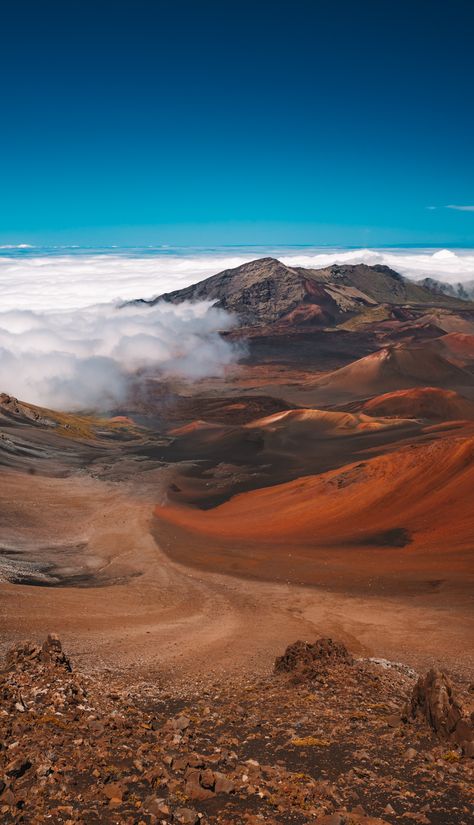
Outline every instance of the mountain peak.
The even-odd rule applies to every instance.
[[[193,301],[206,300],[237,315],[243,326],[263,326],[279,322],[294,326],[333,327],[380,305],[443,305],[456,300],[442,295],[435,295],[430,291],[406,280],[387,266],[360,264],[337,264],[321,269],[308,269],[288,266],[276,258],[268,256],[243,263],[237,267],[225,270],[189,287],[163,295],[149,303],[161,300],[177,303],[187,300]]]

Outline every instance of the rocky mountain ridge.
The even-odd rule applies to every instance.
[[[443,307],[454,310],[466,308],[466,303],[460,299],[411,282],[387,266],[349,265],[334,265],[320,269],[309,269],[289,266],[274,258],[268,257],[249,262],[233,269],[226,270],[188,287],[165,294],[145,303],[153,305],[161,300],[173,303],[204,300],[211,301],[217,306],[237,315],[243,326],[259,326],[284,321],[298,325],[310,324],[317,327],[334,327],[378,305],[419,307]]]

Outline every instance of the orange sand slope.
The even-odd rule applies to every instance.
[[[217,435],[233,432],[253,430],[261,430],[268,434],[279,433],[306,436],[326,437],[333,436],[351,435],[356,432],[377,431],[401,426],[412,421],[401,421],[399,416],[394,420],[393,416],[377,417],[363,413],[357,413],[321,410],[313,408],[303,408],[301,409],[285,409],[240,425],[230,425],[211,422],[203,420],[194,420],[182,426],[169,430],[167,435],[178,436],[187,436],[199,433],[212,439]]]
[[[314,385],[332,393],[333,398],[342,397],[359,397],[430,384],[443,387],[454,388],[472,385],[472,374],[456,364],[444,354],[439,354],[430,346],[413,346],[400,345],[389,346],[337,370],[317,380]]]
[[[422,418],[430,420],[474,420],[474,402],[466,399],[456,391],[445,390],[435,387],[423,387],[406,390],[401,390],[377,396],[364,403],[362,409],[371,416],[392,416],[397,418]]]
[[[269,463],[272,468],[274,483],[280,483],[296,476],[305,476],[309,473],[323,472],[354,460],[368,450],[379,451],[408,437],[413,438],[423,434],[423,422],[397,417],[375,417],[359,412],[326,411],[310,408],[282,410],[241,425],[233,425],[195,420],[167,432],[174,440],[169,448],[174,460],[180,457],[192,460],[209,459],[216,461],[245,460],[255,464]]]
[[[318,547],[365,546],[384,546],[391,543],[390,536],[405,535],[408,553],[415,549],[434,551],[470,551],[473,545],[474,529],[474,508],[471,501],[474,488],[474,437],[451,437],[427,445],[413,446],[360,463],[354,464],[316,476],[310,476],[276,486],[241,494],[212,510],[203,512],[182,507],[157,507],[158,518],[209,537],[264,542],[284,542]]]
[[[316,409],[295,409],[293,410],[286,410],[252,421],[244,426],[248,429],[262,429],[274,433],[281,432],[286,434],[311,435],[315,434],[327,437],[333,435],[349,435],[355,432],[374,431],[400,426],[403,422],[389,418],[377,418],[361,413],[324,411]]]
[[[474,363],[474,335],[470,334],[454,333],[450,333],[439,338],[433,343],[433,347],[437,345],[442,355],[453,363],[461,367],[468,367]]]

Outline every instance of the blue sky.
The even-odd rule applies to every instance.
[[[35,2],[11,0],[2,6],[0,164],[0,242],[114,244],[287,243],[376,245],[406,243],[474,246],[474,210],[448,208],[474,206],[474,166],[473,159],[474,3],[457,0],[393,0],[258,2],[158,0]]]

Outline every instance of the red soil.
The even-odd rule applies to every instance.
[[[313,548],[350,546],[383,547],[391,543],[391,535],[397,545],[399,531],[406,535],[410,553],[421,548],[432,554],[449,550],[449,554],[464,553],[470,550],[474,533],[474,509],[471,504],[474,487],[474,437],[450,438],[426,445],[406,448],[320,475],[302,478],[283,484],[238,495],[213,510],[204,512],[182,507],[159,507],[156,512],[159,519],[209,537],[266,543],[307,544]]]
[[[423,387],[392,392],[377,396],[364,403],[362,410],[371,416],[386,416],[398,418],[422,418],[430,420],[441,420],[445,421],[466,419],[474,421],[474,402],[468,400],[456,392],[433,387]]]
[[[315,385],[332,395],[333,399],[340,397],[360,397],[402,389],[430,384],[445,387],[470,386],[472,382],[472,375],[450,359],[446,350],[441,344],[434,349],[431,342],[424,345],[405,345],[389,346],[337,370],[318,380]]]
[[[315,409],[296,409],[294,410],[286,410],[254,421],[246,425],[246,429],[260,429],[272,432],[283,432],[286,436],[293,435],[298,435],[302,437],[306,434],[309,436],[317,434],[328,437],[332,435],[351,435],[357,432],[381,430],[395,426],[401,422],[381,417],[377,418],[363,413],[356,413],[333,411],[326,411]]]
[[[451,333],[436,340],[439,347],[445,358],[448,358],[451,362],[463,367],[474,364],[474,335],[470,334],[455,333]]]

